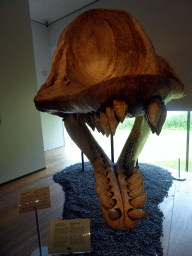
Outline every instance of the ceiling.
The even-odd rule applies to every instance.
[[[99,1],[97,0],[48,0],[29,0],[30,18],[35,21],[37,22],[44,23],[48,22],[48,24],[52,23],[57,20],[65,16],[82,8],[94,2]]]

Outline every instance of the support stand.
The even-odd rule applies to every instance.
[[[48,253],[48,247],[41,247],[41,241],[39,227],[38,217],[37,213],[37,209],[35,209],[36,221],[37,226],[37,230],[38,238],[39,248],[38,248],[34,251],[33,252],[31,255],[32,256],[46,256],[50,255]]]
[[[114,164],[114,146],[113,135],[111,132],[111,159]]]
[[[182,181],[186,180],[186,172],[182,171],[180,171],[180,158],[178,158],[178,173],[176,175],[172,175],[176,177],[173,178],[176,178],[174,179],[178,181]]]
[[[84,155],[82,151],[81,152],[82,164],[82,171],[84,171]]]
[[[187,118],[187,135],[186,150],[186,172],[188,172],[189,158],[189,144],[190,130],[190,111],[188,111]]]

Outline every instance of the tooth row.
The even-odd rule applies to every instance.
[[[99,199],[100,203],[104,208],[108,210],[108,216],[111,221],[115,221],[121,218],[122,212],[126,210],[127,214],[128,221],[138,221],[146,215],[148,211],[142,211],[141,208],[145,205],[146,197],[146,190],[143,194],[143,182],[144,178],[140,176],[142,176],[142,172],[138,172],[140,167],[134,167],[129,170],[129,178],[124,177],[124,178],[120,185],[120,189],[124,193],[128,194],[124,196],[124,200],[126,197],[126,209],[123,209],[123,206],[119,208],[118,200],[115,200],[114,193],[111,192],[115,189],[111,187],[111,183],[109,176],[105,176],[95,172],[94,173],[96,181],[96,189]],[[123,200],[123,194],[122,197]],[[121,204],[122,206],[122,201]]]
[[[129,200],[129,202],[134,209],[130,209],[128,212],[128,216],[133,220],[138,220],[144,217],[147,213],[147,211],[142,211],[141,208],[144,207],[146,199],[147,193],[146,195],[146,190],[143,194],[143,185],[144,177],[140,177],[142,176],[142,170],[141,172],[137,172],[139,171],[139,167],[137,166],[138,167],[133,167],[128,170],[127,173],[129,178],[127,179],[126,179],[128,191],[128,194],[132,199]]]
[[[103,176],[106,177],[108,174],[107,167],[108,169],[108,164],[107,162],[102,155],[102,154],[99,150],[95,144],[93,144],[92,147],[92,151],[95,155],[94,170],[96,173],[102,175],[100,178]]]
[[[113,195],[113,194],[109,192],[111,187],[107,184],[111,181],[102,175],[95,172],[94,173],[94,174],[96,182],[96,191],[98,195],[100,203],[107,209],[110,209],[114,207],[116,203],[117,202],[113,199],[111,199]]]
[[[114,186],[112,186],[112,180],[114,179],[115,175],[110,166],[109,165],[106,169],[107,175],[106,177],[98,173],[94,165],[94,174],[96,182],[96,189],[98,196],[100,204],[103,207],[107,210],[109,210],[109,214],[113,219],[117,219],[120,217],[121,213],[121,211],[116,209],[112,209],[116,206],[119,206],[116,199],[117,199],[120,201],[120,197],[118,198],[118,196],[114,196],[114,193],[117,193],[118,188]],[[116,181],[115,185],[118,186]]]
[[[84,122],[88,124],[94,132],[95,128],[104,135],[106,134],[107,138],[111,132],[114,136],[119,122],[123,122],[124,120],[128,110],[128,106],[124,101],[120,100],[114,100],[113,103],[113,108],[111,107],[106,107],[105,112],[102,111],[95,113],[82,114],[80,115]]]
[[[142,176],[142,172],[143,171],[139,172],[139,167],[133,167],[129,169],[128,168],[128,167],[130,164],[129,162],[124,165],[125,169],[128,169],[125,173],[126,177],[127,177],[126,180],[127,184],[128,194],[132,199],[129,201],[132,206],[137,209],[141,209],[145,204],[146,198],[146,190],[143,194],[143,185],[144,177],[140,177]],[[138,213],[138,211],[128,211],[128,214],[131,219],[133,219],[133,215],[135,214],[134,220],[136,217],[137,216],[142,216],[147,214],[147,212],[146,211],[142,211]]]

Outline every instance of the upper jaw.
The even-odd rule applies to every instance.
[[[165,104],[172,99],[176,97],[181,97],[186,93],[183,89],[183,84],[176,80],[165,76],[155,75],[129,76],[116,77],[92,86],[86,87],[76,82],[69,80],[65,81],[58,79],[53,83],[47,82],[41,87],[34,99],[36,107],[39,111],[45,112],[62,117],[64,117],[69,114],[84,114],[88,116],[84,117],[85,121],[93,118],[97,120],[98,118],[110,126],[110,123],[115,122],[115,127],[112,132],[114,134],[117,126],[120,121],[123,122],[125,116],[132,117],[142,116],[145,115],[147,121],[153,133],[160,134],[163,125],[166,117],[166,109]],[[124,103],[122,119],[117,113],[118,112],[117,108],[122,105]],[[104,128],[103,134],[109,135],[110,127],[106,127],[106,132]],[[110,119],[112,111],[118,122]],[[114,102],[118,102],[119,106],[114,107]]]
[[[142,76],[147,78],[143,80],[145,84],[141,83],[141,76],[124,76],[122,77],[116,77],[95,85],[89,87],[77,86],[77,83],[71,82],[72,83],[68,86],[59,81],[51,86],[43,85],[35,97],[34,100],[36,107],[39,111],[52,113],[62,112],[66,114],[77,113],[85,113],[96,112],[104,110],[108,106],[112,106],[115,99],[120,99],[127,103],[128,107],[128,111],[127,112],[128,116],[134,117],[143,114],[147,107],[150,101],[150,92],[148,88],[148,76]],[[152,90],[152,99],[158,94],[158,90]],[[155,76],[156,80],[162,82],[159,80],[159,76]],[[158,87],[154,85],[154,89],[157,89]]]

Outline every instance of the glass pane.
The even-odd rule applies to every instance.
[[[142,151],[139,158],[139,162],[143,162],[148,163],[167,168],[178,169],[178,160],[180,157],[180,170],[185,171],[186,165],[186,149],[187,127],[187,111],[168,111],[166,120],[161,133],[158,137],[156,134],[151,134]]]
[[[135,118],[126,118],[123,123],[119,123],[119,124],[114,137],[114,161],[116,162],[118,159],[121,152],[128,137],[130,133],[135,120]]]
[[[117,161],[125,143],[131,131],[135,118],[126,118],[123,123],[119,123],[119,124],[114,137],[114,162],[116,162]],[[109,135],[108,139],[106,136],[104,136],[95,129],[95,131],[91,131],[93,130],[88,126],[88,128],[96,140],[105,152],[110,159],[111,159],[111,140]]]
[[[159,136],[151,133],[139,157],[139,162],[147,163],[152,164],[166,168],[178,169],[178,158],[180,158],[180,169],[185,172],[186,166],[186,150],[187,128],[187,111],[168,111],[166,120],[161,133]],[[115,162],[116,162],[129,135],[131,131],[135,118],[126,118],[123,124],[120,123],[116,131],[114,138],[114,158]],[[88,127],[91,132],[97,141],[106,153],[111,160],[111,148],[110,135],[108,138],[95,130],[94,132]],[[190,124],[190,134],[189,157],[189,166],[188,170],[192,172],[192,115],[191,113]],[[78,147],[71,141],[73,155],[78,155],[78,159],[80,160],[80,151]],[[89,161],[88,160],[85,156],[85,161]]]

